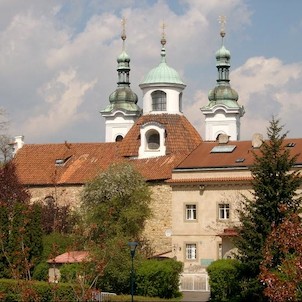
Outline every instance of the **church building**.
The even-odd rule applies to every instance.
[[[201,116],[205,115],[205,134],[204,141],[182,112],[182,98],[186,86],[175,69],[169,66],[167,62],[168,53],[164,32],[162,37],[159,64],[148,73],[140,86],[142,93],[142,110],[138,105],[138,97],[130,88],[130,58],[126,51],[126,33],[122,32],[122,51],[117,60],[118,81],[116,90],[109,96],[109,104],[100,112],[105,120],[106,142],[82,143],[32,144],[22,144],[18,137],[18,149],[14,158],[20,181],[29,189],[33,201],[42,201],[51,197],[61,204],[69,204],[75,206],[80,202],[79,196],[84,184],[95,177],[113,163],[127,161],[134,165],[152,188],[152,201],[150,205],[153,215],[146,225],[144,233],[150,241],[156,254],[174,258],[184,263],[181,290],[208,291],[207,282],[202,282],[206,276],[206,267],[215,259],[232,257],[234,250],[230,239],[235,235],[231,227],[238,222],[235,210],[240,207],[242,195],[250,196],[252,175],[249,168],[253,163],[253,151],[261,146],[263,138],[257,133],[251,141],[240,141],[240,120],[245,111],[238,101],[239,95],[230,85],[229,73],[231,55],[224,45],[225,32],[222,26],[221,33],[222,45],[216,53],[216,65],[218,73],[216,86],[209,92],[208,101],[202,100]],[[285,141],[293,154],[302,153],[302,139],[289,139]],[[298,155],[297,164],[302,165],[302,155]]]

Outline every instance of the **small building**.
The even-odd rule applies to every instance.
[[[50,264],[49,273],[49,282],[56,283],[60,281],[61,276],[60,271],[60,267],[65,264],[80,263],[84,261],[89,261],[89,253],[86,251],[70,251],[57,256],[57,257],[50,259],[46,262]]]

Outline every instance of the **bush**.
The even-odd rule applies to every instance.
[[[136,277],[136,286],[137,286],[135,294],[144,296],[166,298],[171,298],[178,297],[181,295],[179,291],[179,277],[182,270],[182,263],[171,259],[162,261],[156,260],[149,260],[143,261],[137,270]]]
[[[35,267],[33,273],[33,279],[41,281],[48,281],[49,273],[49,264],[47,262],[43,261],[36,266]]]
[[[75,282],[77,278],[78,273],[81,271],[81,265],[78,263],[69,263],[62,265],[60,268],[60,273],[61,275],[60,282]]]
[[[35,302],[33,301],[50,302],[58,301],[71,302],[76,301],[76,296],[74,290],[70,284],[50,284],[46,282],[32,281],[19,280],[5,279],[0,279],[0,298],[1,302],[13,302],[20,301]]]
[[[212,262],[207,269],[210,278],[209,282],[211,290],[211,301],[218,302],[234,302],[239,301],[240,288],[238,284],[239,268],[239,261],[232,259],[223,259]]]

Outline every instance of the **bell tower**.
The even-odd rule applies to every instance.
[[[229,72],[231,55],[229,50],[226,49],[224,45],[225,29],[225,25],[226,21],[224,16],[222,16],[218,19],[221,25],[220,35],[222,39],[222,44],[220,49],[216,53],[216,65],[218,72],[218,77],[216,86],[209,92],[208,97],[209,101],[207,105],[201,108],[202,113],[205,115],[205,140],[212,141],[216,141],[220,134],[228,135],[229,139],[235,141],[240,139],[240,118],[245,114],[244,107],[238,104],[238,93],[230,87]]]

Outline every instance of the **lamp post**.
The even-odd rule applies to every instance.
[[[135,251],[138,244],[137,242],[128,242],[128,244],[130,247],[130,253],[132,262],[131,269],[131,302],[133,302],[134,290],[134,261]]]

